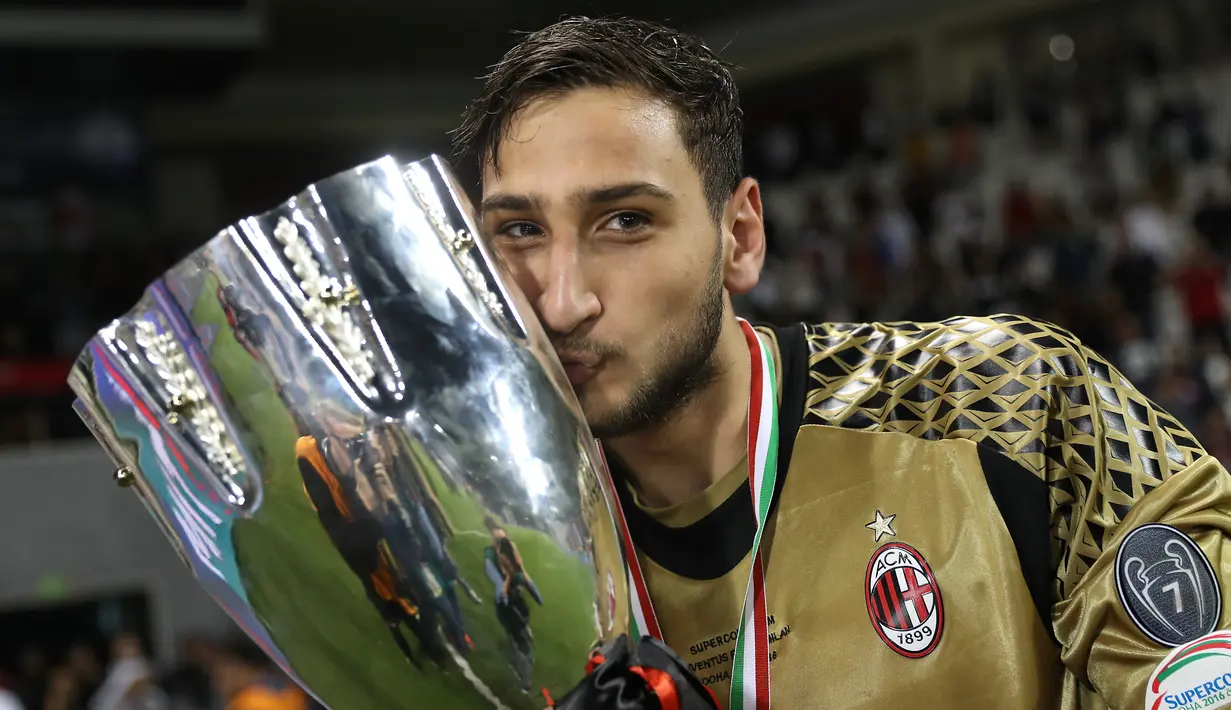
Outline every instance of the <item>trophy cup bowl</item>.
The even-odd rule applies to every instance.
[[[116,481],[136,492],[203,587],[287,674],[331,710],[413,710],[421,708],[543,708],[545,691],[557,698],[581,680],[590,649],[629,630],[627,589],[601,461],[569,383],[536,317],[478,235],[472,207],[446,164],[436,156],[408,165],[387,156],[314,184],[271,211],[232,225],[148,287],[138,305],[94,336],[77,360],[70,377],[76,410],[116,463]]]

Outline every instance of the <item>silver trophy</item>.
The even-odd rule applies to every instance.
[[[71,376],[77,411],[117,464],[117,481],[134,489],[203,586],[287,674],[332,710],[389,710],[429,708],[543,708],[545,692],[557,698],[581,680],[590,649],[628,630],[627,586],[600,459],[566,377],[530,307],[477,235],[473,209],[446,165],[436,157],[407,166],[388,156],[314,184],[276,209],[228,228],[149,287],[136,307],[96,335],[78,358]]]

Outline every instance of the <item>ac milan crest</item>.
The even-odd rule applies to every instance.
[[[935,650],[943,631],[944,613],[940,589],[931,568],[921,554],[907,544],[891,541],[879,548],[869,561],[865,581],[865,595],[867,607],[874,629],[883,641],[898,654],[908,658],[922,658]]]

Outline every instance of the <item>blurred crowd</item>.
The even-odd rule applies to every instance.
[[[792,126],[771,128],[749,140],[763,147],[756,168],[763,176],[771,246],[764,279],[742,306],[755,316],[775,321],[939,320],[952,316],[1008,312],[1037,317],[1069,329],[1092,348],[1106,355],[1137,385],[1191,429],[1211,452],[1231,464],[1231,341],[1228,337],[1228,260],[1231,249],[1231,65],[1209,62],[1166,67],[1146,44],[1114,74],[1096,74],[1097,82],[1075,83],[1058,60],[1047,74],[1021,82],[1017,113],[1006,113],[993,85],[977,81],[967,102],[926,125],[900,130],[901,140],[887,140],[893,120],[870,104],[840,145],[816,137],[833,134],[825,124],[803,133]]]
[[[72,411],[66,380],[70,364],[90,336],[109,321],[133,306],[148,283],[161,274],[179,253],[139,246],[127,248],[81,243],[70,249],[60,248],[36,251],[4,252],[5,245],[0,243],[0,310],[0,445],[31,441],[81,437],[87,433]]]
[[[58,653],[51,654],[37,647],[22,648],[12,666],[0,672],[0,710],[320,710],[318,706],[268,660],[267,656],[245,636],[220,641],[197,635],[183,639],[172,667],[161,669],[148,658],[137,635],[122,632],[110,640],[106,654],[99,654],[96,646],[83,640]]]
[[[1128,3],[1174,19],[1171,44],[1125,28],[1129,11],[1093,8],[1070,34],[1005,34],[1009,68],[969,78],[967,95],[934,115],[918,116],[878,101],[871,91],[773,123],[750,121],[747,166],[763,183],[771,249],[762,284],[738,305],[748,315],[775,321],[924,320],[1007,311],[1036,316],[1070,329],[1191,428],[1212,452],[1231,461],[1231,347],[1227,285],[1231,240],[1231,70],[1226,60],[1231,13],[1222,3],[1197,1],[1179,4]],[[46,248],[0,256],[0,444],[84,435],[61,384],[69,364],[90,334],[133,304],[146,284],[183,252],[182,245],[160,249],[102,247],[90,236],[100,205],[67,188],[46,202]],[[804,82],[786,94],[838,95],[822,84]],[[1012,54],[1024,47],[1043,57],[1029,61]],[[749,117],[760,112],[749,96]]]

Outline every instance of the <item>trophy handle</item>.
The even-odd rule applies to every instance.
[[[159,506],[153,503],[144,480],[138,473],[139,469],[134,461],[135,457],[129,453],[122,453],[122,450],[107,432],[107,428],[99,423],[91,407],[81,397],[74,399],[72,406],[82,421],[101,444],[106,454],[116,467],[113,476],[116,485],[122,488],[132,488],[141,504],[151,516],[160,530],[184,565],[191,569],[188,554],[181,540]]]

